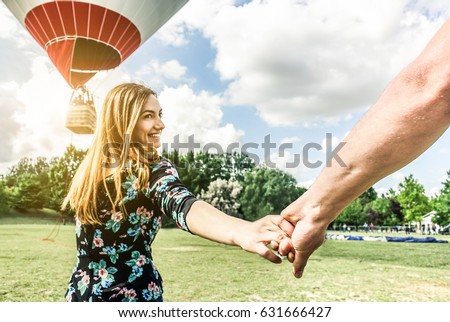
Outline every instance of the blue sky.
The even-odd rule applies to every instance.
[[[126,81],[144,82],[157,90],[165,115],[166,129],[163,139],[168,143],[178,133],[182,140],[193,134],[200,144],[219,143],[224,149],[234,142],[241,148],[245,143],[257,143],[260,148],[250,150],[263,159],[262,143],[268,134],[276,145],[289,142],[294,146],[282,158],[273,148],[270,158],[278,167],[291,173],[301,185],[309,186],[322,168],[309,168],[303,165],[286,169],[286,163],[308,143],[325,144],[326,133],[331,133],[334,145],[338,144],[369,107],[373,104],[393,77],[405,66],[416,57],[449,15],[448,2],[441,0],[417,1],[363,0],[316,1],[274,0],[256,1],[212,0],[191,0],[172,19],[115,70],[98,74],[86,85],[94,93],[98,109],[106,92],[114,85]],[[71,90],[52,65],[44,52],[0,1],[0,92],[1,126],[3,130],[0,145],[0,169],[2,173],[23,156],[59,156],[69,143],[86,148],[93,137],[72,134],[63,126]],[[450,131],[447,131],[432,147],[415,161],[379,182],[375,187],[380,193],[397,187],[405,175],[412,174],[424,185],[429,195],[436,193],[450,166]],[[325,161],[325,152],[310,153],[310,162]]]

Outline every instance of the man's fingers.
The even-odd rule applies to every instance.
[[[276,241],[272,240],[270,243],[272,249],[276,251],[280,250],[279,249],[280,244]]]
[[[309,255],[306,255],[305,252],[300,251],[296,251],[294,260],[293,265],[293,273],[296,278],[301,278],[303,274],[305,268],[309,257]]]
[[[285,238],[280,243],[278,249],[279,253],[284,256],[286,255],[293,250],[293,246],[291,241],[289,239]]]
[[[287,256],[289,262],[292,263],[294,262],[295,257],[295,253],[294,251],[290,251]]]
[[[292,234],[294,230],[295,226],[294,226],[289,222],[281,217],[280,216],[281,220],[279,222],[279,226],[281,230],[286,233],[289,237],[293,235]]]
[[[272,231],[276,231],[290,237],[292,234],[295,228],[295,226],[293,225],[288,221],[283,218],[279,215],[270,215],[267,217],[270,217],[270,222],[265,222],[264,224],[264,228],[269,230]]]

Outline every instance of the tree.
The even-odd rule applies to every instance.
[[[379,225],[382,221],[382,215],[371,209],[371,205],[373,201],[377,199],[377,194],[376,190],[372,186],[370,188],[349,204],[340,214],[335,221],[335,223],[344,223],[348,225],[354,225],[358,226],[368,222],[369,221]]]
[[[348,225],[356,225],[356,226],[364,224],[368,219],[368,215],[363,206],[360,199],[357,198],[351,202],[342,212],[335,221],[337,224],[344,223]]]
[[[233,153],[228,153],[221,156],[225,159],[225,164],[224,164],[226,171],[230,174],[230,178],[234,179],[240,182],[244,181],[244,176],[246,172],[250,171],[255,168],[255,164],[253,160],[247,155],[242,153],[235,152]]]
[[[200,198],[227,214],[232,216],[239,217],[239,210],[240,206],[239,201],[239,196],[242,189],[241,185],[237,181],[232,179],[228,180],[219,178],[209,184],[207,191],[202,191]]]
[[[399,201],[398,203],[396,192],[392,189],[390,189],[387,195],[383,194],[380,198],[377,198],[368,203],[366,207],[368,210],[369,217],[369,221],[377,225],[395,226],[404,223],[404,217]]]
[[[2,178],[0,181],[0,214],[3,214],[8,212],[9,210],[8,206],[9,204],[9,196],[5,182]]]
[[[220,178],[225,180],[234,179],[241,182],[245,173],[254,168],[253,160],[246,155],[241,153],[219,154],[213,154],[200,152],[196,154],[189,152],[185,155],[181,155],[176,151],[167,152],[163,151],[162,155],[172,161],[177,168],[181,181],[196,195],[200,195],[202,191],[206,191],[210,183]]]
[[[213,155],[200,152],[196,154],[189,152],[181,157],[177,151],[166,153],[167,157],[176,165],[181,181],[196,195],[199,196],[202,190],[207,190],[209,183],[222,176],[220,170],[223,162]]]
[[[46,201],[48,192],[46,188],[48,184],[48,178],[45,176],[39,176],[35,174],[31,173],[22,173],[18,178],[17,184],[10,188],[9,193],[11,207],[21,211],[25,211],[31,209],[42,209]]]
[[[406,222],[420,222],[423,216],[431,210],[430,202],[428,198],[425,194],[425,188],[411,175],[405,177],[404,181],[399,184],[399,192],[397,198],[403,210],[405,217]]]
[[[447,225],[450,221],[450,169],[447,173],[447,179],[442,183],[443,187],[440,192],[439,196],[432,201],[433,207],[436,212],[435,216],[433,218],[433,222],[441,226]]]
[[[296,185],[296,180],[290,175],[278,169],[270,169],[266,167],[256,167],[251,171],[245,172],[242,184],[243,188],[240,199],[241,207],[245,219],[253,221],[258,219],[268,214],[279,213],[293,201],[299,197],[299,190]]]
[[[391,225],[391,219],[393,215],[391,208],[391,203],[390,199],[383,197],[375,199],[368,206],[369,218],[368,218],[370,222],[374,223],[376,225]]]
[[[47,173],[48,169],[48,165],[46,159],[47,158],[39,157],[34,160],[32,158],[24,157],[18,161],[18,163],[14,165],[10,168],[6,177],[6,186],[11,187],[17,185],[20,179],[23,174],[40,175]]]
[[[8,194],[9,205],[13,208],[24,210],[31,208],[38,209],[46,207],[56,210],[59,210],[63,199],[67,191],[67,188],[80,164],[86,154],[85,150],[78,149],[72,145],[67,147],[63,156],[52,158],[49,163],[46,158],[39,157],[34,160],[31,158],[22,158],[18,163],[11,167],[5,181],[6,186],[5,190]]]
[[[377,194],[376,190],[372,187],[371,187],[357,198],[361,199],[360,200],[362,206],[364,207],[371,202],[377,199]]]
[[[9,202],[11,207],[20,210],[26,210],[31,208],[36,209],[42,209],[45,205],[48,194],[48,183],[49,185],[48,172],[49,166],[46,159],[47,158],[39,157],[34,160],[30,158],[23,158],[15,165],[11,168],[6,178],[6,185],[8,186]]]
[[[72,145],[69,145],[66,149],[62,157],[56,157],[50,160],[49,169],[49,195],[46,203],[46,207],[59,211],[63,200],[68,191],[69,186],[79,166],[87,153],[87,150],[79,149]]]

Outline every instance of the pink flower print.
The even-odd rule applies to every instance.
[[[123,215],[120,211],[118,212],[113,211],[112,216],[111,214],[111,218],[114,222],[118,222],[122,220],[123,219]]]
[[[106,269],[102,268],[100,268],[98,273],[100,278],[104,279],[105,278],[108,276],[108,271]]]
[[[104,245],[103,239],[101,238],[95,238],[93,241],[93,242],[96,248],[97,247],[103,247]]]
[[[161,293],[160,292],[160,289],[158,285],[156,283],[152,282],[151,281],[148,285],[148,290],[153,292],[157,294]]]
[[[126,290],[125,295],[124,293],[125,298],[134,299],[136,297],[136,293],[134,289],[129,289],[131,290]]]
[[[143,217],[148,220],[149,219],[153,216],[153,211],[148,211],[145,207],[141,206],[136,210],[136,214],[141,216],[141,218]]]
[[[136,265],[139,267],[143,266],[146,262],[146,260],[145,255],[140,255],[138,259],[136,261]]]
[[[164,172],[168,174],[174,175],[174,171],[172,169],[168,169]]]
[[[90,281],[90,277],[85,273],[81,280],[84,285],[89,285]]]
[[[139,188],[139,180],[137,179],[135,179],[132,185],[132,189],[134,190],[138,190]]]
[[[150,219],[153,215],[153,209],[152,211],[148,212],[150,211],[146,211],[145,214],[144,213],[146,219]]]
[[[136,210],[136,214],[139,215],[143,214],[142,213],[146,211],[146,208],[142,206],[140,207]]]

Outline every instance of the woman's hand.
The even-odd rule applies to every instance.
[[[254,222],[243,222],[241,228],[235,238],[237,244],[244,250],[258,254],[270,261],[274,263],[281,263],[282,261],[281,257],[273,252],[277,250],[281,242],[283,245],[283,251],[288,255],[288,259],[292,262],[294,255],[294,249],[290,240],[290,237],[294,230],[294,226],[279,215],[269,215]],[[271,245],[271,250],[267,245]]]

